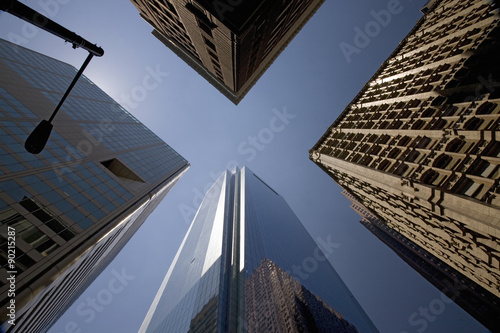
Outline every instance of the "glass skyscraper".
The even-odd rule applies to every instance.
[[[375,327],[328,261],[324,251],[314,241],[282,197],[249,169],[245,167],[232,173],[225,171],[208,191],[174,259],[141,327],[140,332],[355,332],[378,332]]]
[[[47,329],[109,263],[132,236],[189,166],[188,162],[87,78],[81,77],[53,122],[54,128],[45,149],[36,156],[25,151],[24,143],[29,134],[41,120],[49,117],[77,71],[75,67],[0,39],[0,296],[0,318],[8,332],[41,332]],[[15,244],[11,242],[12,231],[15,233]],[[14,309],[9,308],[14,300]]]

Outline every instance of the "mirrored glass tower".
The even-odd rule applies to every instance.
[[[45,149],[35,156],[24,149],[25,140],[41,119],[47,119],[77,72],[75,67],[0,39],[0,323],[5,322],[0,331],[13,332],[45,332],[112,260],[181,177],[190,165],[187,161],[86,77],[82,75],[54,120],[54,128]]]
[[[343,332],[378,332],[375,327],[328,261],[325,253],[337,245],[328,240],[320,248],[311,237],[283,198],[249,169],[245,167],[232,173],[226,171],[208,191],[174,259],[141,327],[140,332]]]

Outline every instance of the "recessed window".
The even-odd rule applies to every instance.
[[[434,115],[435,111],[435,109],[433,108],[428,108],[422,113],[421,117],[424,118],[432,117]]]
[[[115,158],[101,162],[101,164],[105,167],[116,176],[120,178],[144,183],[144,181],[137,175],[131,170],[122,163],[122,162]]]
[[[211,51],[209,50],[207,50],[209,54],[214,60],[219,61],[219,59],[217,55]]]
[[[483,124],[484,120],[476,117],[473,117],[467,121],[464,126],[464,130],[477,130]]]
[[[422,120],[418,120],[412,125],[411,129],[413,130],[417,130],[423,128],[426,123],[426,122]]]
[[[214,43],[207,39],[208,38],[203,37],[205,44],[210,47],[213,51],[216,51],[216,47]]]
[[[165,0],[166,1],[163,1],[171,12],[174,13],[177,17],[178,15],[177,13],[174,6],[170,2]]]
[[[395,169],[394,174],[401,176],[409,169],[409,166],[407,164],[403,163],[402,163]]]
[[[388,158],[395,159],[400,154],[401,150],[398,148],[393,148],[390,153],[389,152]]]
[[[381,162],[377,168],[378,170],[383,171],[384,171],[390,166],[391,162],[389,160],[385,160]]]
[[[472,179],[465,177],[464,178],[458,181],[457,184],[456,189],[455,187],[454,192],[460,194],[472,197],[474,197],[480,193],[483,187],[483,185],[478,183],[475,183]]]
[[[415,150],[414,150],[410,152],[405,160],[411,163],[415,162],[415,160],[419,157],[420,153],[419,151]]]
[[[430,130],[437,130],[445,128],[447,124],[447,121],[443,119],[439,119],[435,121],[434,121],[432,125],[431,126]]]
[[[457,138],[455,138],[448,144],[445,150],[449,152],[459,152],[464,145],[465,145],[465,141],[461,139]]]
[[[490,114],[494,111],[497,106],[498,105],[493,103],[487,102],[485,102],[479,107],[476,113],[476,114],[481,115],[486,114]]]
[[[496,165],[492,164],[485,160],[478,158],[471,166],[467,171],[468,174],[485,177],[489,177],[492,172],[496,167]]]
[[[68,241],[76,235],[75,231],[63,221],[62,221],[55,217],[52,213],[30,198],[25,197],[20,201],[20,205],[28,211],[34,216],[48,227],[55,233],[62,237],[66,241]]]
[[[44,232],[34,225],[23,216],[12,209],[11,209],[1,215],[6,217],[0,221],[2,225],[10,226],[16,228],[16,237],[21,239],[44,256],[46,256],[60,246],[47,236]]]
[[[446,154],[443,154],[436,158],[436,159],[433,164],[433,168],[434,167],[441,169],[445,169],[448,165],[453,159],[452,157]]]
[[[212,63],[215,69],[219,70],[220,71],[221,69],[220,64],[214,60],[212,58]]]
[[[485,149],[484,154],[487,156],[492,156],[496,157],[500,156],[500,142],[498,141],[492,141],[489,146]]]
[[[405,136],[401,138],[398,143],[399,146],[406,146],[411,140],[411,138],[407,136]]]
[[[425,137],[422,137],[416,141],[415,147],[418,148],[426,149],[428,146],[432,141],[433,140],[428,137],[424,136]]]
[[[423,174],[420,181],[424,184],[427,184],[432,185],[435,180],[439,177],[439,173],[432,169],[430,169]]]

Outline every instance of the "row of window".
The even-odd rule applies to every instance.
[[[387,146],[387,142],[392,138],[388,135],[371,135],[338,133],[336,138],[332,137],[319,151],[325,154],[354,163],[371,167],[381,171],[391,173],[396,175],[414,178],[423,183],[442,186],[446,176],[441,177],[437,169],[446,170],[453,170],[469,175],[492,179],[497,178],[498,166],[486,160],[473,155],[478,155],[496,157],[500,155],[500,142],[494,141],[488,144],[484,141],[475,143],[467,142],[459,138],[455,138],[444,147],[445,151],[453,154],[442,153],[438,156],[435,152],[428,153],[429,149],[435,149],[443,145],[426,137],[419,137],[414,140],[407,136],[394,137]],[[469,188],[463,189],[469,185],[479,188],[479,185],[475,185],[465,181],[464,186],[459,188],[446,184],[448,188],[454,192],[476,197],[481,200],[487,192],[475,191]],[[423,176],[417,176],[423,165],[427,165],[433,168]],[[453,153],[471,154],[470,158],[454,157]],[[349,136],[352,141],[347,141]],[[416,164],[421,164],[417,169]],[[421,149],[427,149],[427,151],[421,151]]]
[[[25,197],[18,203],[30,213],[27,214],[36,219],[47,228],[42,230],[42,226],[38,227],[36,226],[24,216],[11,208],[0,213],[0,224],[14,228],[16,232],[16,237],[17,241],[21,240],[36,251],[42,256],[47,256],[63,244],[71,239],[76,235],[76,231],[54,215],[48,210],[32,199]],[[20,273],[26,270],[37,262],[18,247],[16,247],[16,270]],[[0,267],[10,270],[8,266],[6,249],[7,245],[0,247]],[[0,237],[1,244],[5,241],[5,237]]]
[[[346,129],[374,129],[405,130],[421,130],[432,131],[446,129],[470,131],[495,130],[499,130],[499,120],[474,116],[462,121],[452,120],[448,120],[440,118],[433,118],[429,120],[423,119],[413,119],[409,121],[397,120],[384,120],[376,122],[372,121],[358,121],[354,122],[350,121],[342,122],[339,126],[339,128]]]
[[[402,52],[406,53],[446,37],[457,32],[457,31],[464,30],[480,21],[487,19],[489,16],[493,15],[492,10],[492,5],[487,3],[477,8],[474,8],[472,12],[464,16],[457,16],[463,12],[466,13],[468,7],[474,6],[474,3],[468,3],[465,7],[454,6],[453,10],[455,18],[451,23],[446,23],[439,25],[433,25],[432,27],[420,28],[420,34],[417,33],[411,36],[402,48]],[[435,22],[442,22],[442,20],[432,20],[429,16],[426,21]]]

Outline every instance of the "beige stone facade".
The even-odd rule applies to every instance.
[[[159,0],[130,0],[140,12],[141,17],[154,28],[153,34],[169,48],[234,103],[237,105],[322,4],[325,0],[293,0],[284,2],[267,0],[251,1]]]
[[[478,0],[442,0],[429,2],[423,17],[310,151],[310,158],[358,201],[372,212],[390,228],[429,252],[498,298],[500,294],[500,167],[499,116],[500,112],[499,29],[499,11],[497,2]]]
[[[374,235],[383,242],[411,267],[448,297],[461,307],[482,324],[493,332],[500,331],[500,305],[499,298],[487,291],[476,283],[462,274],[461,272],[451,267],[442,260],[433,255],[427,250],[388,226],[369,210],[357,201],[355,197],[345,190],[341,193],[348,198],[352,203],[351,208],[360,215],[361,219],[360,223],[364,226]]]

